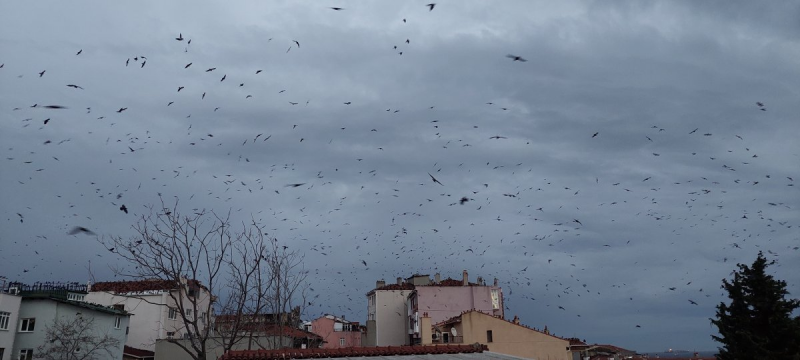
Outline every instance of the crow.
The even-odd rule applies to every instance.
[[[65,86],[73,88],[78,89],[85,89],[80,86],[72,84],[69,84]]]
[[[443,184],[432,175],[429,172],[428,174],[434,183],[438,183],[438,184],[443,186]]]
[[[125,213],[128,214],[128,210],[126,206],[124,204],[122,205],[121,205],[119,209]]]
[[[284,186],[286,187],[299,187],[305,185],[305,183],[292,183],[294,184],[288,184]]]
[[[178,41],[182,41],[185,39],[182,37],[182,33],[179,33],[179,37],[175,38]]]
[[[345,9],[344,8],[336,7],[331,7],[329,8],[336,11],[340,11]]]
[[[513,59],[513,61],[527,62],[525,61],[528,61],[520,56],[512,55],[513,54],[509,54],[505,57]]]
[[[76,226],[68,232],[68,235],[75,235],[81,233],[82,233],[89,235],[96,235],[95,233],[84,227],[78,226]]]
[[[429,11],[432,11],[436,5],[436,3],[432,3],[425,5],[429,7]]]
[[[192,64],[192,62],[191,62],[184,66],[185,69],[191,66]]]
[[[210,68],[205,71],[206,72],[210,72],[216,69],[217,68]]]

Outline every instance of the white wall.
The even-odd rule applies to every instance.
[[[128,316],[122,316],[120,328],[115,328],[114,324],[118,315],[89,309],[47,299],[25,299],[21,304],[18,318],[36,318],[35,328],[33,332],[16,333],[13,355],[18,356],[20,349],[34,349],[34,357],[36,357],[36,348],[45,343],[45,335],[47,326],[51,326],[56,319],[68,320],[73,319],[80,313],[83,317],[94,317],[94,327],[93,334],[101,336],[108,333],[120,341],[120,345],[110,357],[106,352],[99,353],[99,359],[122,359],[124,345],[127,339],[126,330],[129,325]],[[19,321],[16,322],[14,330],[19,330]]]
[[[0,330],[0,348],[4,349],[4,354],[0,360],[10,360],[13,348],[14,340],[16,333],[20,308],[21,299],[19,296],[2,293],[0,293],[0,311],[10,313],[10,316],[8,324],[8,330]]]
[[[406,298],[412,290],[375,290],[376,300],[376,346],[390,346],[405,345],[408,341],[408,322],[406,302]]]
[[[116,295],[109,292],[90,292],[86,297],[87,302],[110,306],[122,304],[127,312],[132,313],[130,331],[126,345],[140,349],[155,351],[156,339],[167,339],[167,332],[175,332],[174,338],[181,338],[186,331],[184,327],[182,318],[179,314],[176,320],[168,319],[169,307],[177,308],[173,299],[169,296],[168,292],[165,291],[159,294],[128,296]],[[205,311],[210,300],[210,295],[203,290],[198,298],[198,311]],[[191,308],[188,298],[184,294],[184,307]],[[176,295],[178,291],[173,291]]]

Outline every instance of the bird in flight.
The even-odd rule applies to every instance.
[[[191,66],[192,64],[192,62],[191,62],[184,66],[185,69]]]
[[[38,73],[39,75],[39,77],[43,77],[44,73],[45,75],[46,70],[41,71],[43,72]]]
[[[432,175],[429,172],[428,174],[434,183],[438,183],[438,184],[443,186],[443,184]]]
[[[68,235],[75,235],[81,233],[83,233],[89,235],[95,235],[95,233],[84,227],[78,226],[76,226],[68,232]]]
[[[125,213],[128,214],[128,210],[126,206],[124,204],[122,205],[121,205],[119,209]]]
[[[123,107],[121,108],[115,112],[120,113],[128,109]]]
[[[299,187],[303,185],[305,185],[305,183],[294,183],[292,184],[288,184],[284,186],[286,187]]]
[[[429,11],[432,11],[436,5],[436,3],[432,3],[425,5],[429,7]]]
[[[592,138],[594,138],[598,136],[599,134],[599,132],[595,132],[592,136]]]
[[[513,61],[527,62],[525,61],[528,61],[520,56],[512,55],[513,54],[508,54],[507,57],[513,59]]]
[[[68,84],[67,87],[69,87],[77,89],[85,89],[80,86],[72,84]]]
[[[43,107],[47,109],[67,109],[67,107],[66,106],[56,105],[47,105]]]
[[[179,37],[175,38],[178,41],[182,41],[185,39],[182,37],[182,33],[179,33]]]
[[[694,305],[698,305],[698,303],[690,299],[688,299],[689,302]]]
[[[220,82],[224,81],[225,80],[227,75],[226,74],[221,78]]]
[[[298,41],[297,40],[293,40],[294,43],[296,43],[298,48],[300,47],[300,45]]]
[[[336,11],[340,11],[345,9],[344,8],[338,7],[331,7],[329,8]]]
[[[491,139],[507,139],[507,137],[496,135],[491,137],[489,138]]]
[[[81,54],[82,53],[82,49],[80,49],[76,54],[76,56]]]

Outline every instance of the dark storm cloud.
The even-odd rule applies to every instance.
[[[713,349],[708,320],[721,296],[719,284],[737,262],[751,262],[759,249],[779,260],[778,276],[797,285],[797,192],[798,134],[797,4],[736,2],[507,2],[492,4],[470,1],[440,4],[431,12],[421,3],[346,4],[340,13],[311,2],[223,4],[153,3],[131,5],[104,3],[8,4],[0,17],[0,68],[2,247],[2,275],[25,281],[86,279],[88,263],[99,278],[112,277],[106,266],[118,261],[90,237],[64,235],[76,224],[104,235],[129,236],[137,215],[177,197],[184,212],[199,208],[232,213],[236,221],[260,220],[280,242],[305,252],[315,293],[332,300],[314,305],[307,316],[333,312],[364,318],[364,297],[377,279],[437,272],[456,278],[466,268],[472,277],[499,278],[508,304],[507,315],[519,315],[526,324],[570,336],[642,350],[677,348]],[[69,106],[66,110],[41,109],[50,103]],[[513,62],[506,54],[522,55],[528,62]],[[193,44],[173,40],[180,33]],[[445,185],[433,184],[428,172]],[[125,203],[129,216],[117,209]]]

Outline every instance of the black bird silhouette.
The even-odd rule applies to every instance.
[[[183,86],[179,86],[177,91],[180,92],[184,87]]]
[[[47,105],[42,107],[49,109],[67,109],[67,107],[66,106],[56,105]],[[34,105],[33,107],[35,107]]]
[[[332,9],[336,11],[340,11],[345,9],[344,8],[336,7],[330,7],[330,9]]]
[[[592,138],[594,138],[598,136],[599,134],[599,132],[595,132],[592,136]]]
[[[365,260],[361,260],[361,262],[365,265],[363,266],[367,266],[367,264]]]
[[[192,62],[191,62],[184,66],[185,69],[191,66],[192,64]]]
[[[123,107],[121,108],[115,112],[120,113],[128,109]]]
[[[145,66],[146,62],[147,61],[144,61],[141,63],[141,67],[139,68],[143,68]]]
[[[429,7],[429,11],[432,11],[436,5],[436,3],[432,3],[425,5]]]
[[[306,184],[304,183],[294,183],[292,184],[288,184],[284,186],[286,187],[298,187]]]
[[[119,209],[125,213],[128,214],[128,210],[126,206],[124,204],[122,205],[121,205]]]
[[[512,55],[513,54],[508,54],[507,57],[513,59],[513,61],[527,62],[525,61],[528,61],[520,56]]]
[[[182,37],[182,33],[179,33],[179,37],[175,38],[178,41],[182,41],[185,39]]]
[[[764,107],[764,104],[761,102],[756,102],[757,106],[762,107]]]
[[[38,76],[42,77],[46,71],[47,70],[44,70],[38,74],[40,75]]]
[[[256,73],[257,74],[261,73],[263,71],[261,70],[257,70]]]
[[[575,219],[572,221],[582,226],[582,223],[577,219]]]
[[[80,86],[72,84],[68,84],[67,87],[69,87],[79,89],[85,89]]]
[[[205,71],[206,72],[210,72],[216,69],[217,68],[210,68]]]
[[[432,175],[429,172],[428,174],[434,183],[438,183],[438,184],[443,186],[443,184]]]
[[[76,56],[81,54],[82,53],[82,49],[80,49],[76,54]]]
[[[300,45],[298,41],[297,40],[293,40],[294,43],[296,43],[298,48],[300,47]]]
[[[220,82],[224,81],[225,80],[227,75],[226,74],[221,78]]]
[[[496,135],[489,138],[490,139],[507,139],[507,137]]]
[[[95,233],[84,227],[78,226],[76,226],[68,232],[68,235],[75,235],[81,233],[83,233],[89,235],[95,235]]]
[[[464,205],[463,204],[469,201],[469,198],[465,197],[462,197],[459,201],[460,205]]]
[[[689,302],[694,305],[698,305],[698,303],[690,299],[688,299]]]
[[[348,105],[352,104],[351,103],[349,100],[348,102],[344,102],[343,104]]]

